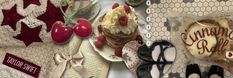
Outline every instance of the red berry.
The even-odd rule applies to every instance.
[[[105,44],[101,41],[96,40],[94,43],[94,44],[96,47],[97,48],[102,48],[104,45]]]
[[[115,55],[119,57],[122,57],[122,48],[115,48]]]
[[[136,40],[142,40],[142,37],[139,35],[137,35],[135,39]]]
[[[130,13],[131,11],[130,7],[128,5],[124,5],[124,9],[126,13]]]
[[[112,9],[114,9],[120,6],[118,5],[120,4],[116,3],[114,5],[113,3]]]
[[[87,20],[83,18],[79,18],[76,25],[75,25],[74,29],[73,29],[76,34],[81,37],[88,37],[92,32],[92,24]]]
[[[139,44],[143,44],[143,38],[139,35],[137,35],[135,39],[136,40],[137,40]]]
[[[103,35],[97,37],[97,41],[100,41],[104,43],[106,40],[105,36]]]
[[[102,33],[103,32],[101,24],[100,26],[99,24],[97,28],[98,28],[99,33]]]
[[[120,22],[118,23],[122,26],[127,26],[128,22],[128,17],[126,16],[121,16],[118,21]]]

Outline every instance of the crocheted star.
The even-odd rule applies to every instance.
[[[31,4],[40,5],[40,4],[39,0],[23,0],[23,8],[25,8]]]
[[[24,17],[17,13],[16,6],[15,4],[10,10],[2,10],[3,16],[4,18],[2,23],[1,26],[5,25],[9,25],[15,32],[16,29],[16,25],[17,21],[18,21],[23,18],[24,18]]]
[[[41,30],[42,26],[40,26],[33,28],[28,27],[25,23],[22,22],[21,25],[21,30],[20,34],[19,34],[16,36],[13,37],[24,42],[25,45],[27,46],[34,42],[42,42],[41,37],[40,39],[39,34]]]
[[[37,17],[37,19],[41,20],[46,23],[47,28],[47,32],[49,32],[51,30],[53,23],[57,21],[61,21],[64,22],[63,14],[60,8],[59,7],[55,7],[50,1],[48,1],[47,8],[45,13]],[[63,11],[64,11],[69,7],[67,5],[62,7]]]

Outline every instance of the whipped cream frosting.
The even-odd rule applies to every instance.
[[[111,32],[109,33],[116,34],[121,32],[125,34],[129,34],[128,35],[133,33],[135,32],[135,28],[136,30],[138,25],[137,22],[137,18],[134,12],[134,10],[135,9],[131,8],[131,12],[127,14],[125,11],[123,6],[120,6],[116,8],[111,10],[112,11],[107,12],[103,20],[102,24],[103,28],[107,29]],[[122,16],[127,16],[128,18],[128,22],[127,26],[121,26],[118,21],[118,19]]]

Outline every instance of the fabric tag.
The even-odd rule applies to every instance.
[[[3,61],[3,64],[10,67],[18,70],[32,76],[36,78],[38,78],[41,67],[25,60],[21,58],[11,54],[8,53],[7,52]]]

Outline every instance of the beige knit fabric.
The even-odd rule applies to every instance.
[[[36,17],[42,14],[46,11],[47,3],[48,0],[39,0],[41,4],[42,5],[37,5],[31,4],[23,10],[23,0],[0,0],[0,10],[5,9],[9,9],[15,5],[17,5],[17,12],[23,16],[25,16],[25,18],[19,20],[16,25],[16,31],[14,31],[9,27],[11,26],[0,26],[0,75],[1,73],[0,78],[32,78],[32,76],[30,76],[24,73],[4,65],[2,63],[6,53],[9,53],[15,55],[35,64],[41,67],[41,72],[40,70],[39,78],[50,78],[52,72],[56,67],[53,57],[56,53],[61,53],[68,54],[69,50],[68,44],[62,45],[57,45],[51,42],[50,31],[48,34],[46,31],[46,25],[43,21],[36,19]],[[21,22],[23,22],[32,28],[42,25],[42,27],[41,31],[39,35],[43,42],[44,43],[39,43],[35,42],[30,45],[27,47],[25,47],[25,44],[21,41],[13,38],[13,36],[15,36],[20,33],[21,26]],[[49,0],[56,6],[60,6],[59,1],[61,0]],[[2,11],[0,11],[0,25],[2,22],[4,17]]]
[[[26,47],[16,47],[0,48],[0,75],[1,73],[0,78],[31,78],[31,76],[30,76],[12,68],[6,66],[2,64],[4,57],[6,53],[10,53],[22,58],[37,65],[41,67],[41,72],[40,70],[39,78],[50,78],[52,71],[57,66],[54,61],[53,57],[55,53],[61,53],[68,54],[69,49],[67,45],[56,45],[52,43],[44,43],[46,44],[32,46]]]
[[[35,45],[42,44],[46,43],[51,42],[50,33],[47,33],[46,28],[46,24],[42,21],[35,18],[41,15],[46,11],[47,3],[48,0],[39,0],[41,5],[38,6],[38,5],[31,4],[23,10],[23,0],[1,0],[0,3],[0,10],[5,9],[9,9],[11,8],[15,5],[17,5],[17,12],[21,15],[25,17],[25,18],[19,20],[16,24],[16,31],[14,31],[9,27],[11,26],[3,25],[5,26],[0,26],[0,47],[4,47],[9,46],[13,47],[14,46],[25,46],[23,42],[12,37],[20,33],[21,26],[21,22],[23,22],[29,26],[31,28],[32,28],[43,25],[41,31],[39,35],[43,42],[43,43],[34,42],[29,46]],[[56,6],[60,6],[59,1],[61,0],[49,0]],[[4,17],[2,11],[0,11],[0,23],[2,23]]]

